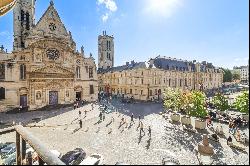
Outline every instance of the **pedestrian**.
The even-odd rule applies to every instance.
[[[139,114],[139,123],[141,120],[141,116]]]
[[[227,140],[227,145],[231,144],[232,142],[232,137],[230,135]]]
[[[99,115],[100,121],[102,121],[102,113],[101,111]]]
[[[81,118],[81,111],[79,109],[79,118]]]
[[[83,111],[85,112],[85,118],[87,114],[87,110]]]
[[[91,104],[92,107],[92,110],[94,110],[94,104],[92,102],[92,106]]]
[[[78,109],[79,107],[79,105],[77,101],[76,106]]]
[[[80,128],[82,128],[82,120],[79,121]]]
[[[134,124],[134,114],[132,112],[131,119],[131,124],[133,122]]]
[[[103,113],[103,122],[105,119],[105,113]]]
[[[84,101],[82,99],[82,106],[84,106]]]
[[[76,104],[74,102],[74,111],[76,108]]]
[[[126,127],[125,128],[129,127],[128,126],[127,120],[125,118],[124,122],[125,120]]]
[[[140,135],[141,137],[141,132],[145,133],[143,128],[143,124],[144,123],[140,122]]]
[[[151,126],[149,126],[148,133],[148,134],[151,139]]]

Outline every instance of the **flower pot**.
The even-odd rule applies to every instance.
[[[201,119],[196,119],[195,122],[195,128],[198,129],[204,130],[206,127],[206,121],[200,120]]]
[[[180,120],[180,115],[175,113],[173,114],[171,114],[171,120],[175,122],[179,122]]]
[[[191,125],[191,118],[187,116],[183,116],[181,119],[181,123],[184,125]]]

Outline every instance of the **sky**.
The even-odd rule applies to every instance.
[[[114,35],[115,41],[115,66],[122,65],[133,60],[140,62],[146,61],[159,55],[163,56],[192,61],[193,60],[210,62],[217,66],[231,69],[235,66],[247,65],[249,57],[249,0],[70,0],[54,0],[54,4],[67,30],[71,32],[79,51],[82,44],[85,48],[85,53],[89,54],[91,52],[97,63],[98,59],[98,35],[102,34],[102,30],[106,30],[108,35]],[[13,36],[13,12],[10,12],[0,18],[0,45],[4,45],[10,52],[12,50]],[[36,0],[36,12],[35,17],[37,23],[49,5],[50,0]]]

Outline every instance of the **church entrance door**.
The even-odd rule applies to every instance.
[[[49,94],[49,105],[57,105],[58,103],[58,92],[56,91],[50,91]]]
[[[21,95],[20,98],[20,106],[22,106],[22,108],[26,108],[27,106],[27,95]]]
[[[82,97],[80,96],[82,96],[81,93],[82,92],[76,92],[76,99],[77,101],[81,101],[82,99]]]

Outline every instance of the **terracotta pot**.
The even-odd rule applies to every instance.
[[[171,114],[171,120],[175,122],[179,122],[180,120],[180,115],[175,113],[173,114]]]
[[[184,125],[191,125],[191,118],[187,116],[183,116],[181,119],[181,123]]]
[[[198,129],[204,130],[206,127],[206,121],[200,120],[201,119],[196,119],[195,122],[195,128]]]

